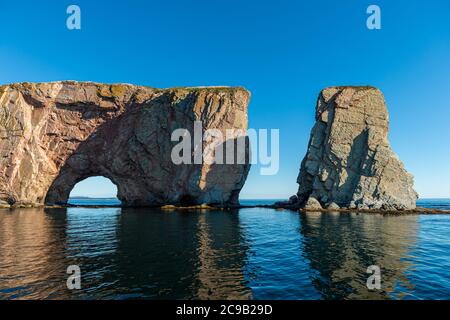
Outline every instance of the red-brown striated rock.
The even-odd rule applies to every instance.
[[[194,121],[202,121],[203,129],[246,129],[249,94],[245,89],[222,87],[159,89],[123,84],[110,85],[67,81],[63,82],[33,84],[29,83],[15,84],[0,87],[0,205],[26,205],[66,203],[71,190],[77,182],[92,176],[105,176],[118,186],[118,196],[124,205],[135,206],[173,204],[214,204],[229,205],[238,203],[238,196],[249,170],[249,164],[222,165],[192,164],[175,165],[171,159],[171,149],[178,142],[171,142],[171,133],[178,128],[193,130]]]

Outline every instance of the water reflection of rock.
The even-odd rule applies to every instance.
[[[247,249],[240,228],[238,215],[228,212],[163,212],[151,209],[77,209],[22,209],[0,212],[0,298],[68,299],[72,298],[95,299],[157,298],[176,299],[230,299],[249,298],[250,290],[246,287],[243,273]],[[69,291],[66,286],[67,267],[74,264],[81,267],[81,290]]]
[[[411,284],[405,274],[412,264],[406,260],[409,254],[410,248],[415,245],[418,228],[417,217],[413,215],[403,216],[391,216],[360,214],[318,213],[301,214],[301,232],[304,236],[304,253],[306,258],[310,260],[310,267],[316,271],[313,275],[313,283],[324,299],[388,299],[393,297],[395,289],[401,286],[411,289]],[[367,279],[370,275],[366,273],[367,267],[374,264],[381,268],[381,290],[368,290],[366,284]]]
[[[0,299],[4,298],[11,299],[48,299],[65,298],[65,286],[66,270],[68,263],[64,254],[66,217],[65,210],[54,210],[50,213],[43,209],[18,209],[11,211],[0,211]]]
[[[249,296],[249,291],[245,286],[244,277],[242,272],[246,257],[246,247],[242,243],[242,238],[240,234],[238,215],[227,212],[160,212],[150,209],[130,209],[123,209],[118,233],[117,272],[117,287],[124,297],[130,297],[137,296],[149,298],[180,299],[224,299],[245,298]]]
[[[84,208],[69,208],[67,211],[66,244],[64,249],[69,265],[78,265],[81,270],[81,290],[70,291],[66,289],[73,297],[83,299],[94,299],[113,298],[116,291],[117,274],[115,263],[118,259],[117,252],[118,240],[117,236],[121,213],[121,209],[115,208],[104,208],[100,209]]]
[[[200,214],[198,220],[198,266],[197,274],[199,285],[196,298],[203,299],[246,299],[251,298],[251,291],[246,287],[243,272],[247,249],[246,245],[240,241],[242,238],[239,221],[239,217],[238,213],[220,212],[208,214]]]

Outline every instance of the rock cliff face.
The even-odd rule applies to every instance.
[[[135,206],[173,204],[237,204],[239,194],[249,170],[248,160],[245,164],[173,164],[171,157],[172,148],[179,142],[171,142],[171,134],[176,129],[187,129],[193,134],[194,121],[202,121],[203,129],[217,129],[223,132],[227,129],[247,129],[247,106],[250,94],[242,88],[180,88],[163,90],[124,84],[110,85],[66,81],[62,82],[33,84],[27,83],[0,86],[0,204],[18,205],[66,203],[71,190],[77,182],[92,176],[105,176],[118,186],[118,196],[124,205]]]
[[[296,200],[299,206],[314,207],[321,206],[335,208],[339,207],[366,209],[402,210],[416,208],[417,193],[413,190],[413,177],[405,171],[403,164],[391,149],[388,139],[388,132],[389,120],[384,98],[381,92],[375,88],[369,87],[332,87],[322,91],[319,97],[316,110],[316,123],[312,131],[307,153],[302,163],[298,178],[299,188]]]

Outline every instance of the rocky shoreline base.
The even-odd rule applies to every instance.
[[[325,209],[321,209],[299,208],[295,206],[275,203],[270,205],[246,205],[224,206],[218,206],[202,204],[203,205],[181,206],[171,205],[148,207],[149,208],[159,209],[163,211],[200,211],[227,210],[233,210],[255,208],[263,208],[279,210],[280,211],[285,210],[294,211],[302,213],[354,213],[396,215],[419,214],[450,214],[450,210],[433,209],[422,207],[416,207],[415,209],[405,210],[392,210],[370,209],[331,208]],[[70,208],[91,208],[95,209],[104,208],[135,208],[121,205],[73,205],[69,204],[65,205],[29,205],[0,205],[0,209],[10,210],[28,208],[42,208],[47,209]],[[137,207],[140,208],[147,208],[145,207]]]

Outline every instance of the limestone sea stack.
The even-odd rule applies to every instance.
[[[178,142],[171,141],[171,135],[175,129],[187,129],[193,137],[194,122],[201,121],[203,130],[216,129],[224,133],[228,129],[247,129],[247,110],[250,94],[244,88],[215,87],[160,89],[124,84],[111,85],[85,82],[66,81],[50,83],[24,83],[0,86],[0,205],[22,205],[63,204],[67,202],[70,192],[76,183],[91,176],[105,176],[118,186],[118,197],[125,206],[147,206],[171,204],[206,204],[237,205],[239,193],[244,184],[250,167],[248,163],[238,164],[174,163],[171,158],[172,149]]]
[[[378,89],[371,87],[331,87],[322,91],[319,96],[316,109],[316,122],[312,130],[306,156],[302,162],[298,179],[299,189],[295,200],[299,206],[313,209],[319,206],[332,209],[340,207],[359,209],[408,210],[416,207],[417,194],[413,188],[413,177],[405,170],[401,161],[392,150],[388,140],[389,118],[383,95]]]

